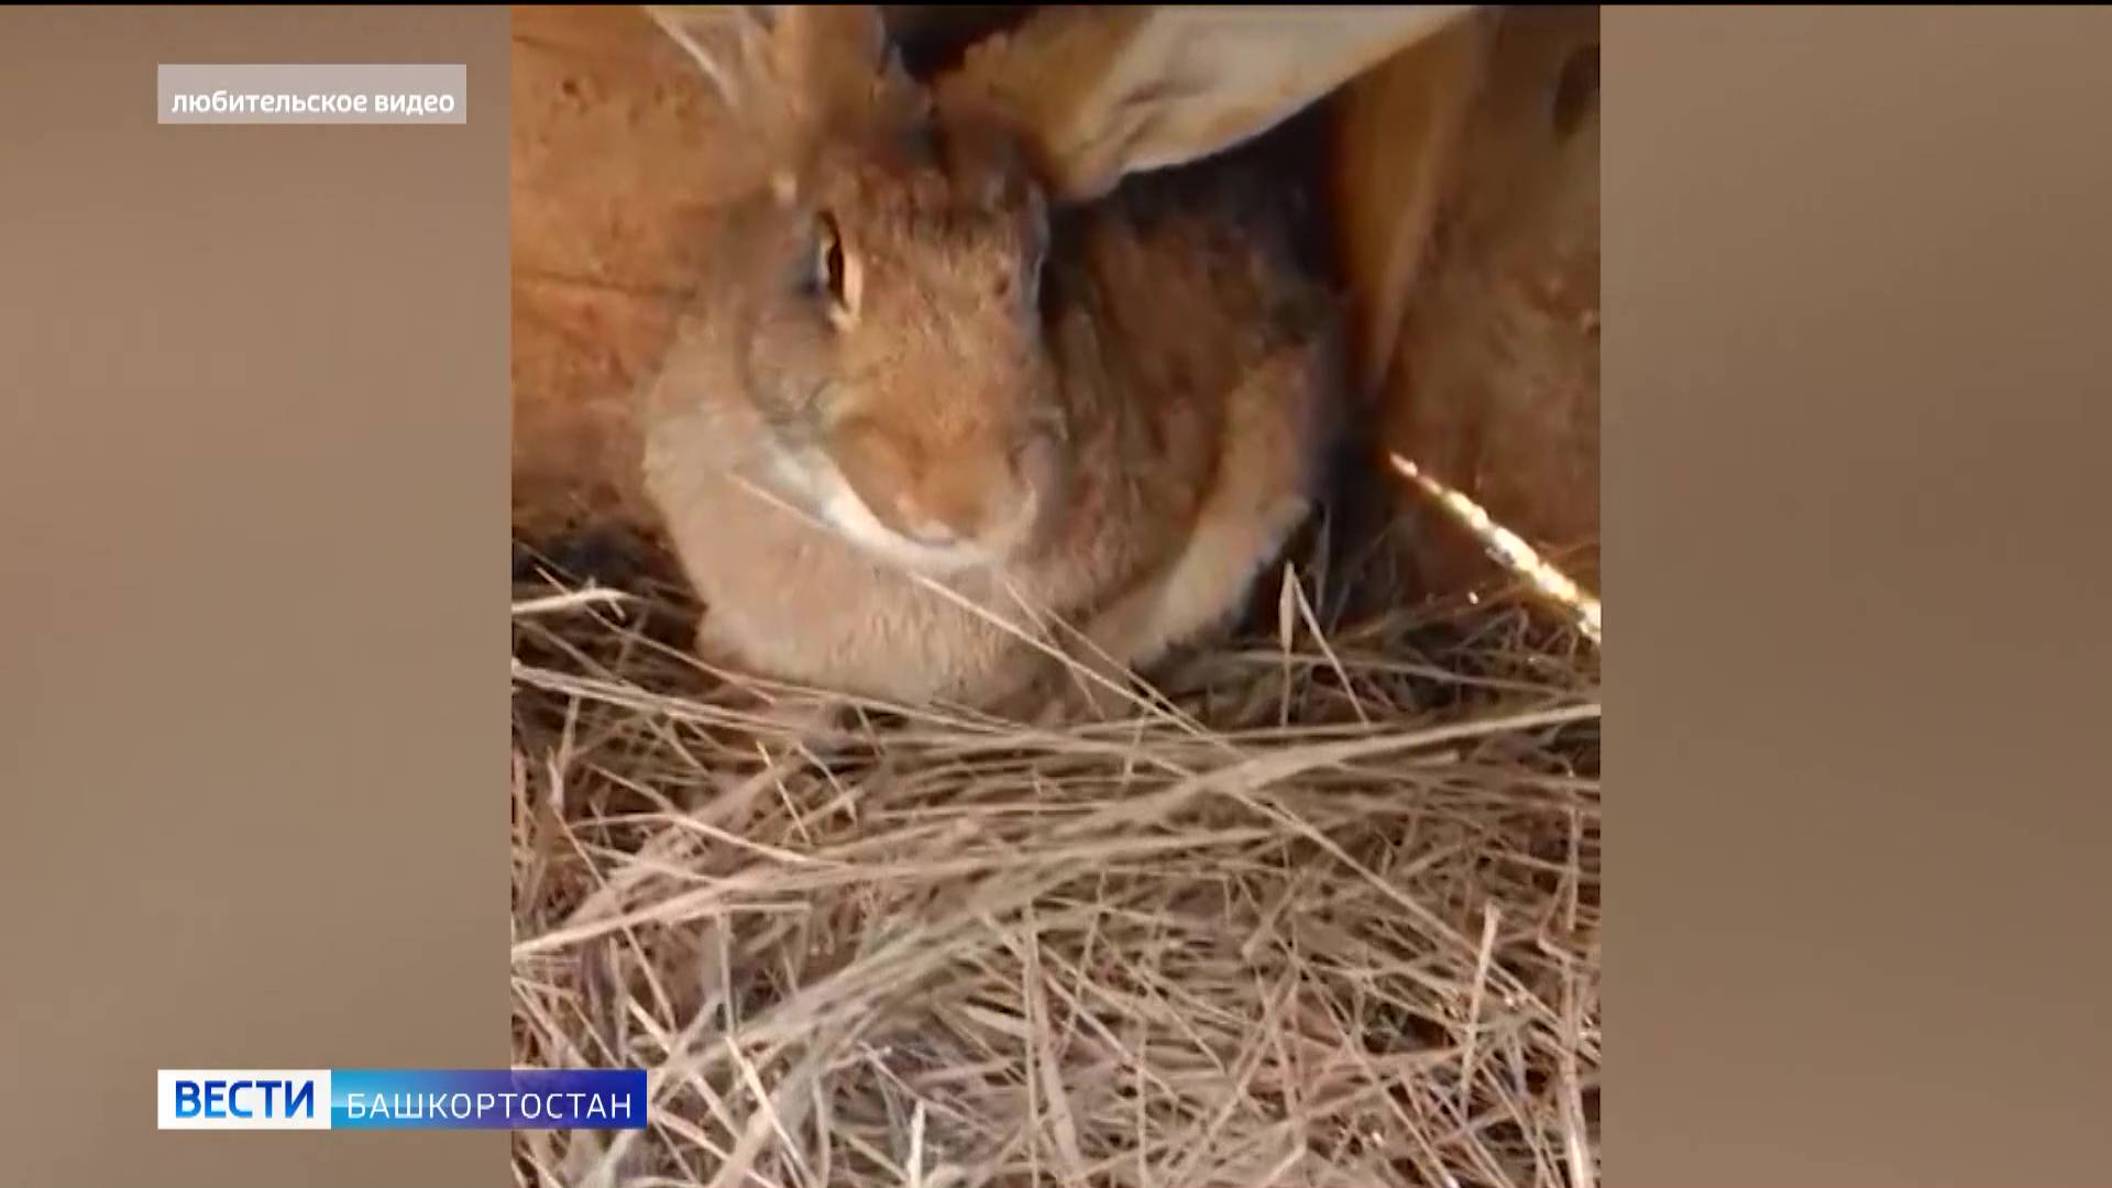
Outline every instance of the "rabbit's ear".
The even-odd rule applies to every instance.
[[[1405,6],[1361,7],[1050,6],[1039,10],[1016,30],[979,44],[939,87],[942,103],[990,105],[1024,134],[1053,193],[1064,201],[1083,201],[1105,194],[1127,174],[1197,161],[1266,132],[1379,62],[1444,28],[1478,6]]]

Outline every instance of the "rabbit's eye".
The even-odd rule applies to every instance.
[[[817,221],[816,256],[816,275],[831,301],[830,317],[840,326],[846,325],[856,316],[859,293],[859,279],[857,266],[845,249],[839,227],[832,215],[822,214]]]

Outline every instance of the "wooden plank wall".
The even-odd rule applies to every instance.
[[[1599,356],[1598,15],[1596,7],[1509,8],[1499,21],[1414,49],[1350,87],[1340,98],[1336,201],[1346,264],[1356,284],[1369,375],[1380,388],[1382,433],[1392,447],[1477,501],[1586,585],[1597,585],[1599,516]],[[1433,588],[1453,588],[1491,573],[1476,544],[1439,517],[1419,516],[1427,522],[1418,557]]]
[[[512,78],[513,432],[515,530],[534,537],[589,523],[640,521],[646,514],[636,476],[638,445],[629,394],[666,342],[675,295],[687,282],[692,261],[683,237],[685,213],[722,195],[731,181],[712,147],[715,105],[656,28],[634,7],[522,7],[514,9]]]

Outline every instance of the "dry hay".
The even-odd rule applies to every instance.
[[[966,1186],[1593,1185],[1597,1174],[1599,910],[1598,658],[1573,628],[1501,592],[1411,609],[1347,600],[1319,557],[1240,640],[1189,660],[1128,721],[1035,732],[952,713],[861,710],[855,730],[815,747],[733,697],[791,695],[735,678],[736,689],[682,656],[680,586],[617,596],[539,580],[515,586],[514,1040],[517,1065],[650,1068],[653,1122],[646,1132],[517,1135],[515,1169],[523,1185]]]

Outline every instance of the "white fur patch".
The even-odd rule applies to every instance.
[[[900,565],[927,573],[957,572],[986,563],[988,559],[982,550],[973,546],[934,547],[903,537],[882,523],[834,467],[830,467],[824,477],[826,485],[821,501],[821,514],[835,527],[853,542]]]
[[[796,459],[781,451],[773,453],[774,468],[779,479],[803,495],[829,527],[851,543],[898,566],[929,574],[955,573],[990,563],[991,557],[982,549],[972,545],[944,547],[926,545],[897,534],[877,517],[828,458],[816,456]]]

